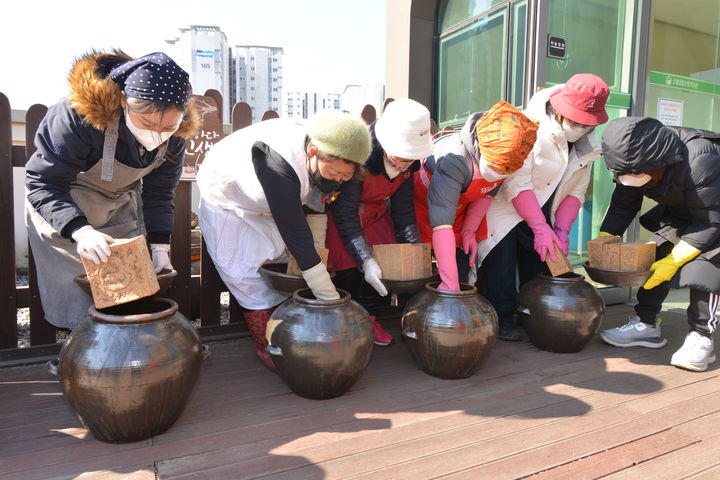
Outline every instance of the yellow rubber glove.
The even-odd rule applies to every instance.
[[[676,244],[668,256],[657,261],[652,264],[651,269],[655,271],[648,279],[643,286],[644,289],[651,289],[659,285],[664,282],[669,281],[674,276],[678,269],[701,253],[701,251],[682,240]]]

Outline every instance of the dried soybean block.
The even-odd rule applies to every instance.
[[[96,308],[104,308],[125,303],[149,296],[159,291],[159,286],[144,235],[130,239],[119,239],[110,245],[111,254],[106,263],[96,264],[90,260],[81,257],[91,289]]]
[[[641,271],[648,270],[655,260],[656,252],[656,244],[652,242],[633,242],[631,243],[622,243],[620,257],[620,270],[635,271]]]
[[[556,259],[552,260],[551,256],[548,254],[545,261],[549,268],[550,272],[553,277],[559,276],[566,273],[571,273],[573,270],[571,265],[567,258],[563,253],[558,247],[557,245],[553,244],[556,257]]]
[[[383,278],[391,280],[407,280],[432,276],[432,271],[431,248],[429,244],[423,243],[416,244],[382,244],[373,246],[373,255],[381,269]]]
[[[623,244],[617,243],[607,243],[602,245],[602,259],[600,268],[611,270],[620,270],[620,265],[621,245]]]
[[[294,275],[299,276],[303,274],[299,267],[295,258],[290,254],[288,254],[288,264],[286,273],[290,275]],[[320,257],[323,264],[327,265],[329,250],[327,249],[315,249]]]
[[[603,237],[599,237],[588,241],[587,245],[589,261],[589,265],[593,267],[602,268],[602,251],[603,245],[610,243],[616,243],[620,241],[620,236],[605,236]]]

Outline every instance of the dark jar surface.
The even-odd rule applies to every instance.
[[[177,304],[169,299],[154,297],[100,310],[90,307],[89,312],[90,318],[80,324],[72,333],[60,353],[58,373],[65,398],[83,423],[98,440],[114,443],[133,442],[152,437],[170,428],[182,412],[195,385],[202,362],[202,345],[197,330],[178,310]]]
[[[430,282],[425,288],[410,299],[403,310],[402,319],[402,332],[412,356],[423,371],[433,376],[448,379],[467,378],[476,372],[496,341],[498,326],[497,314],[493,306],[484,298],[478,294],[476,287],[466,284],[461,284],[461,291],[455,292],[436,289],[440,282]]]
[[[518,316],[532,343],[543,350],[559,353],[575,353],[583,349],[600,327],[605,307],[602,297],[594,287],[585,281],[583,276],[578,274],[568,274],[559,278],[544,274],[540,274],[521,288],[518,297]]]
[[[267,325],[266,336],[269,344],[267,349],[280,376],[294,393],[300,396],[313,399],[325,399],[340,396],[352,387],[367,366],[373,350],[374,330],[367,311],[350,297],[348,292],[339,289],[340,299],[327,301],[315,299],[308,288],[294,291],[293,297],[282,303],[273,313]]]

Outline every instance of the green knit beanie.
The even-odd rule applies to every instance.
[[[371,138],[367,125],[360,119],[354,118],[349,114],[334,110],[326,110],[317,113],[309,124],[308,134],[312,143],[321,151],[330,155],[364,165],[371,151]]]

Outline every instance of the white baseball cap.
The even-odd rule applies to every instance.
[[[411,99],[397,99],[387,105],[382,115],[375,123],[375,134],[383,150],[389,155],[406,159],[423,159],[431,155],[433,150],[430,115],[428,109],[418,102]]]

